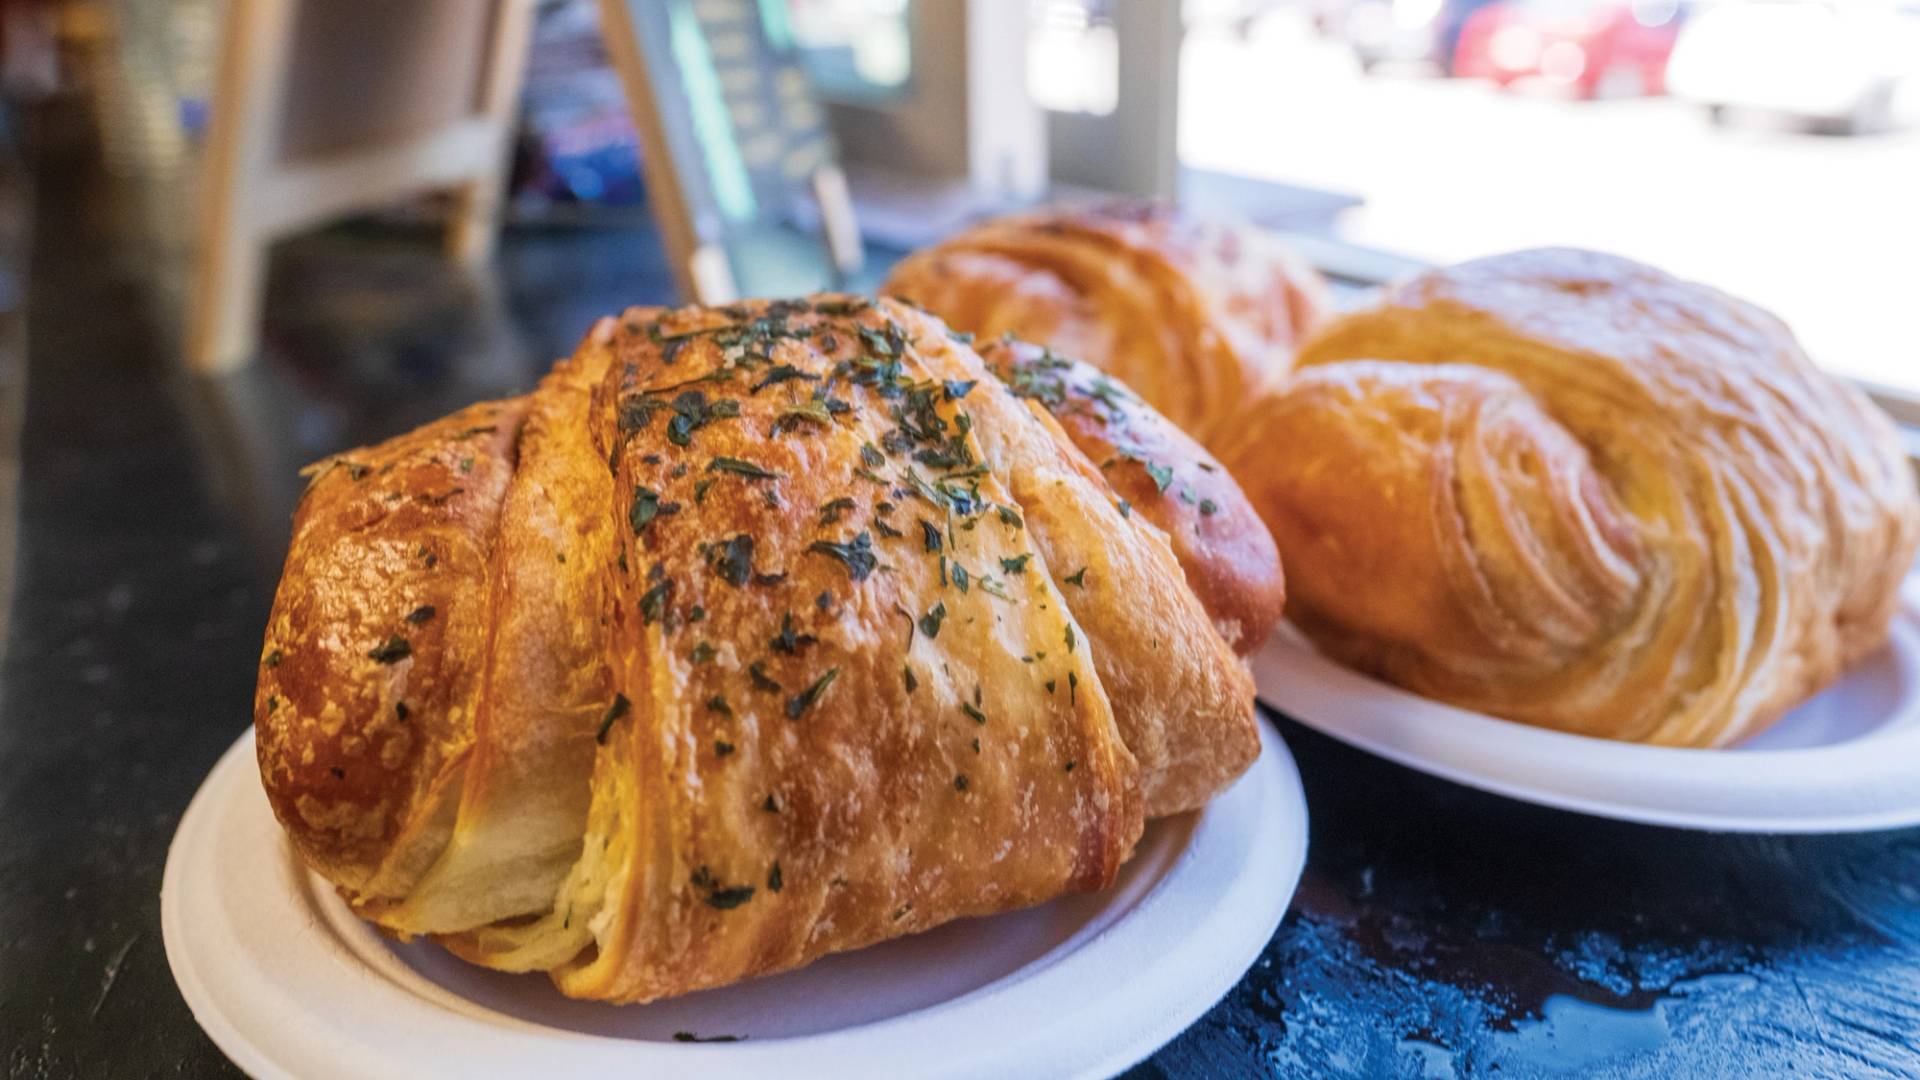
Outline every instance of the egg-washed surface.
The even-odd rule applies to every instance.
[[[1008,336],[977,343],[982,357],[1014,394],[1047,411],[1076,446],[1096,465],[1124,505],[1164,531],[1188,579],[1224,638],[1244,657],[1258,647],[1281,617],[1285,593],[1281,562],[1270,534],[1229,474],[1206,450],[1115,379],[1086,364]]]

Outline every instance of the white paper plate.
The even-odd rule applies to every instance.
[[[761,980],[644,1006],[619,1007],[565,1000],[543,976],[507,976],[466,965],[431,945],[391,943],[352,916],[328,885],[299,865],[272,815],[259,782],[251,731],[225,754],[188,807],[170,849],[161,896],[164,939],[174,976],[199,1023],[230,1058],[255,1077],[598,1076],[1097,1076],[1123,1069],[1177,1035],[1230,989],[1261,952],[1285,913],[1305,861],[1306,807],[1292,758],[1268,724],[1260,724],[1265,752],[1244,777],[1203,811],[1153,823],[1114,888],[988,919],[966,920]],[[676,1042],[676,1034],[746,1036],[727,1044]]]
[[[1728,831],[1783,833],[1867,831],[1920,824],[1920,580],[1908,578],[1887,646],[1768,729],[1728,750],[1690,750],[1644,746],[1545,730],[1438,703],[1367,677],[1322,657],[1288,625],[1251,659],[1262,702],[1349,744],[1411,768],[1508,797],[1592,815],[1660,825]]]

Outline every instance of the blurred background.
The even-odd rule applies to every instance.
[[[1920,424],[1920,0],[423,0],[398,6],[328,0],[7,0],[0,24],[0,147],[8,284],[0,298],[19,348],[3,354],[13,416],[24,416],[24,363],[70,373],[102,351],[166,391],[224,509],[244,517],[263,566],[279,556],[304,461],[409,427],[480,397],[523,390],[599,316],[628,305],[874,287],[892,260],[979,217],[1045,201],[1143,195],[1251,219],[1285,234],[1350,295],[1420,265],[1547,243],[1612,249],[1754,300],[1786,318],[1821,363],[1867,383],[1899,417]],[[0,428],[16,470],[20,422]],[[22,313],[38,301],[48,316],[30,336]]]
[[[1891,386],[1920,387],[1920,358],[1907,308],[1920,276],[1920,0],[875,0],[660,0],[662,37],[678,34],[675,9],[709,32],[743,10],[762,23],[761,44],[795,59],[825,117],[799,117],[835,141],[854,181],[852,209],[869,245],[912,247],[974,215],[1077,187],[1170,197],[1419,259],[1449,261],[1521,246],[1566,243],[1612,249],[1721,286],[1782,313],[1825,364]],[[191,260],[197,172],[220,101],[222,47],[238,18],[222,0],[68,0],[7,5],[5,85],[15,103],[69,102],[62,118],[93,123],[106,168],[140,187],[158,251]],[[514,113],[505,225],[627,228],[649,211],[640,140],[592,0],[544,0],[534,6]],[[340,2],[262,4],[290,10],[293,42],[282,45],[287,143],[305,152],[427,123],[487,59],[484,21],[459,15],[488,4],[425,2],[412,15],[328,15]],[[377,97],[396,118],[386,131],[350,132],[353,95]],[[440,57],[361,47],[371,40],[433,33]],[[787,277],[734,272],[752,285],[819,287],[804,267]],[[386,219],[432,220],[435,207],[390,202]],[[699,143],[728,142],[725,117],[695,133]],[[783,126],[781,116],[748,117],[756,134]],[[334,90],[348,107],[300,108]]]
[[[1759,302],[1790,321],[1818,361],[1865,382],[1908,423],[1920,422],[1920,0],[426,0],[397,6],[321,0],[7,0],[0,30],[10,283],[0,300],[17,317],[36,296],[84,332],[47,341],[53,367],[106,331],[86,318],[107,297],[144,371],[173,394],[229,506],[241,508],[263,553],[279,552],[301,462],[408,427],[478,397],[523,389],[600,315],[630,304],[873,287],[892,260],[977,218],[1045,201],[1140,195],[1247,218],[1283,232],[1350,294],[1421,265],[1533,245],[1572,244],[1622,252]],[[8,415],[24,415],[21,337]]]

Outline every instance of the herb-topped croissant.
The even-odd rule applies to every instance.
[[[602,324],[530,396],[483,406],[323,464],[303,502],[269,628],[255,711],[263,784],[297,851],[367,918],[396,933],[431,934],[469,960],[506,970],[546,970],[570,996],[640,1002],[797,966],[829,952],[1110,883],[1149,817],[1200,806],[1258,754],[1250,678],[1190,588],[1164,534],[1120,500],[1049,415],[1019,399],[940,321],[893,302],[833,297],[712,309],[636,310]],[[1245,513],[1236,489],[1212,489],[1209,498]]]

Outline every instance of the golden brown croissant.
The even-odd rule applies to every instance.
[[[1220,452],[1276,535],[1292,581],[1291,616],[1329,654],[1419,692],[1492,714],[1578,733],[1677,746],[1724,747],[1762,728],[1881,642],[1920,535],[1920,502],[1891,424],[1856,388],[1819,373],[1780,321],[1750,305],[1625,259],[1582,251],[1546,250],[1503,255],[1428,273],[1390,290],[1376,306],[1340,319],[1304,348],[1292,386],[1248,410],[1237,443]]]
[[[1192,587],[1223,637],[1243,656],[1258,648],[1281,617],[1285,596],[1281,563],[1272,536],[1225,469],[1204,449],[1116,380],[1085,363],[1061,357],[1041,347],[1006,337],[978,344],[978,353],[1015,394],[1045,410],[1099,471],[1126,506],[1163,530]]]
[[[936,320],[894,303],[832,297],[668,312],[638,309],[606,321],[528,397],[476,407],[403,437],[324,462],[301,506],[269,628],[255,710],[263,784],[296,849],[365,917],[397,933],[431,934],[464,957],[502,970],[545,970],[571,996],[644,1001],[793,967],[833,951],[1110,883],[1149,817],[1201,805],[1258,754],[1250,679],[1189,587],[1162,533],[1123,507],[1047,414],[1030,409]]]
[[[1297,343],[1331,311],[1326,286],[1313,269],[1256,228],[1188,216],[1156,203],[1116,202],[1090,208],[1053,210],[993,220],[908,257],[895,268],[883,292],[910,298],[958,329],[989,338],[1007,333],[1091,364],[1123,380],[1165,416],[1205,445],[1213,446],[1222,426],[1253,392],[1286,375]]]

